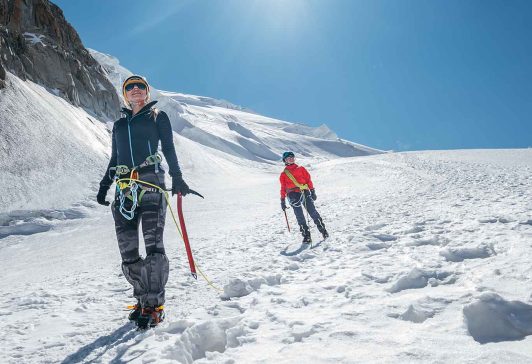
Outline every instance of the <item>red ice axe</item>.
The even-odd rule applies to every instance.
[[[191,273],[191,274],[197,281],[197,276],[195,264],[192,252],[190,245],[186,228],[184,218],[182,207],[182,195],[179,191],[177,201],[177,208],[180,225],[185,246]],[[194,191],[190,190],[190,192],[199,196],[203,198],[200,194]]]
[[[290,232],[290,228],[287,216],[286,210],[283,210],[285,217],[286,222],[289,233]]]

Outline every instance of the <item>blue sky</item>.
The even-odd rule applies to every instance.
[[[225,99],[271,117],[317,126],[324,122],[342,138],[387,150],[531,147],[532,140],[532,1],[504,0],[366,0],[93,0],[89,1],[51,0],[63,9],[67,19],[78,31],[85,46],[116,56],[124,66],[136,73],[145,75],[155,88]]]

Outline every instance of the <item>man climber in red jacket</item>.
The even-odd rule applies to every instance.
[[[285,170],[280,174],[281,191],[281,206],[284,212],[287,207],[284,199],[288,196],[289,202],[293,209],[303,237],[303,243],[309,243],[312,241],[310,231],[305,219],[302,206],[304,206],[313,220],[325,240],[329,235],[321,218],[314,205],[314,202],[317,198],[310,175],[305,168],[294,163],[295,157],[293,152],[288,151],[283,153],[282,159],[285,164]]]

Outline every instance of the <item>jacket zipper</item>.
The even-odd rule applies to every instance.
[[[131,121],[137,116],[145,114],[147,110],[143,111],[145,112],[139,113],[131,117],[128,116],[128,132],[130,151],[131,157],[133,166],[135,166],[132,149],[132,142],[130,125]]]

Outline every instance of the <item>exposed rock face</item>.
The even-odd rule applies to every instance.
[[[73,104],[81,107],[103,118],[114,119],[118,116],[119,100],[115,90],[107,78],[105,72],[83,45],[76,31],[65,19],[61,9],[47,0],[0,0],[0,88],[4,86],[5,70],[12,72],[22,79],[29,79],[44,86]]]
[[[2,89],[5,85],[4,81],[5,83],[6,74],[1,62],[0,63],[0,89]]]

